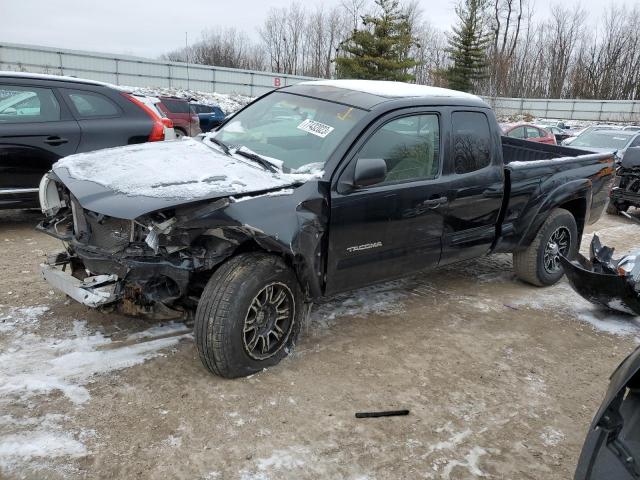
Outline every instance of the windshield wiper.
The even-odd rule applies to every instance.
[[[221,147],[225,154],[230,155],[229,147],[223,142],[215,137],[210,137],[210,141],[217,145]]]
[[[278,169],[270,162],[259,155],[255,153],[244,150],[242,150],[242,147],[233,152],[246,158],[254,161],[260,165],[267,170],[273,173],[278,173]]]

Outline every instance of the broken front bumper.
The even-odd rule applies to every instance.
[[[576,260],[571,261],[560,255],[560,261],[571,287],[581,296],[592,303],[617,311],[633,315],[640,315],[640,284],[635,260],[640,259],[639,253],[630,254],[618,260],[612,259],[613,249],[602,245],[595,234],[590,247],[591,253],[589,260],[580,254],[576,255]]]
[[[44,278],[51,286],[63,292],[78,302],[90,307],[95,308],[113,303],[120,300],[121,296],[118,292],[119,281],[117,275],[100,275],[88,277],[83,280],[79,280],[66,271],[59,266],[45,264],[41,264],[41,271]]]

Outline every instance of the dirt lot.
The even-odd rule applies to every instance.
[[[433,479],[571,479],[587,426],[602,397],[611,371],[640,340],[640,323],[593,308],[570,290],[566,283],[543,290],[514,280],[509,255],[492,257],[360,291],[316,307],[294,355],[275,368],[245,379],[230,381],[211,376],[200,364],[194,344],[183,324],[163,325],[90,311],[49,288],[39,277],[38,266],[45,253],[60,248],[59,242],[33,231],[36,213],[0,212],[3,275],[0,279],[0,478],[61,478],[310,479],[321,478],[372,479],[420,478]],[[624,219],[606,216],[589,231],[599,231],[603,240],[621,252],[636,247],[640,226]],[[355,420],[355,411],[410,408],[409,417]]]

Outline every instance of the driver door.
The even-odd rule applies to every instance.
[[[440,129],[441,117],[438,112],[412,110],[404,115],[394,113],[378,121],[354,148],[345,169],[341,173],[332,190],[327,279],[327,293],[330,294],[405,275],[410,272],[437,265],[440,259],[443,216],[440,211],[447,203],[445,183],[441,181],[442,154]],[[386,177],[379,183],[368,187],[358,188],[353,185],[354,166],[359,158],[383,158],[387,167]]]

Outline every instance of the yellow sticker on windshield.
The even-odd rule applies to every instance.
[[[336,117],[343,121],[348,119],[351,117],[351,113],[353,110],[353,109],[351,106],[349,109],[342,113],[338,113]]]

